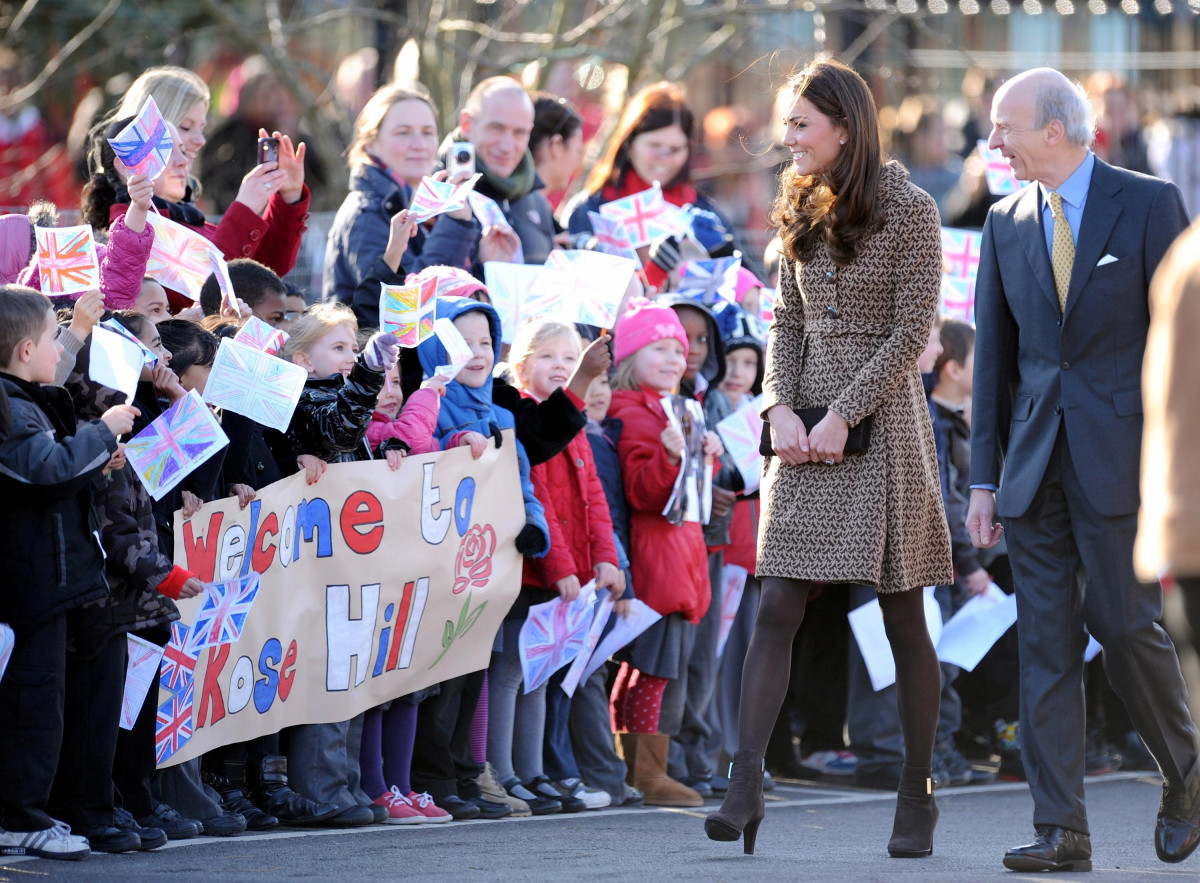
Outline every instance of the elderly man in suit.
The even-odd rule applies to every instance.
[[[1132,563],[1137,524],[1142,423],[1141,372],[1149,319],[1147,291],[1156,266],[1188,220],[1181,195],[1171,183],[1108,166],[1089,150],[1094,130],[1085,92],[1057,71],[1042,67],[1007,80],[993,100],[990,146],[1001,150],[1018,178],[1035,183],[991,207],[984,229],[977,289],[971,486],[968,528],[977,547],[991,547],[1005,532],[1016,584],[1020,651],[1022,752],[1035,805],[1033,842],[1007,851],[1003,864],[1013,870],[1090,870],[1092,857],[1084,799],[1085,708],[1082,680],[1087,631],[1103,645],[1105,672],[1162,771],[1165,781],[1155,835],[1156,854],[1165,862],[1183,861],[1200,841],[1200,738],[1187,706],[1186,690],[1173,645],[1158,623],[1162,613],[1161,587],[1137,580]]]

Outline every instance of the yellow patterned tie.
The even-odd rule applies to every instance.
[[[1075,253],[1075,248],[1071,229],[1063,211],[1061,194],[1051,191],[1048,196],[1054,222],[1054,227],[1051,256],[1054,275],[1060,310],[1065,311]]]

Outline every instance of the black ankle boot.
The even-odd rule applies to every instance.
[[[710,839],[721,841],[736,841],[744,834],[744,853],[751,856],[754,852],[757,830],[765,814],[765,807],[763,795],[763,753],[752,749],[736,750],[730,771],[728,788],[720,809],[708,815],[705,822],[705,832]]]
[[[204,782],[216,790],[220,798],[222,807],[227,811],[240,814],[246,819],[246,829],[252,831],[268,830],[279,825],[279,819],[260,809],[245,796],[245,761],[221,760],[204,770]]]
[[[303,797],[289,787],[287,772],[287,758],[282,755],[262,758],[261,783],[254,793],[255,800],[286,825],[303,825],[321,822],[337,814],[338,806],[328,803],[318,803]]]
[[[933,792],[931,769],[927,767],[915,767],[905,764],[902,770],[897,797],[897,804],[892,836],[888,844],[888,852],[893,857],[923,857],[933,854],[933,833],[939,816],[939,812]]]

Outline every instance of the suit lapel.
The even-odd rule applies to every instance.
[[[1040,211],[1038,186],[1034,184],[1025,188],[1025,192],[1020,198],[1014,211],[1014,222],[1018,237],[1024,250],[1034,276],[1046,296],[1058,310],[1058,301],[1052,267],[1047,249]]]
[[[1119,178],[1108,165],[1096,158],[1079,232],[1064,319],[1068,316],[1080,298],[1082,290],[1103,254],[1115,224],[1123,210],[1123,205],[1116,197],[1122,188]]]

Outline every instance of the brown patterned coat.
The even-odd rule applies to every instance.
[[[844,458],[843,463],[787,465],[774,456],[765,460],[762,490],[765,501],[759,539],[757,575],[869,585],[884,593],[952,582],[951,548],[941,495],[932,429],[916,359],[925,347],[937,308],[941,268],[940,223],[934,199],[909,182],[906,170],[893,161],[882,170],[879,197],[887,219],[882,229],[862,242],[856,260],[828,277],[835,267],[823,245],[809,262],[783,261],[767,356],[762,413],[777,404],[799,407],[829,406],[853,426],[869,414],[876,415],[869,451]],[[828,307],[836,306],[837,318],[827,316]]]

